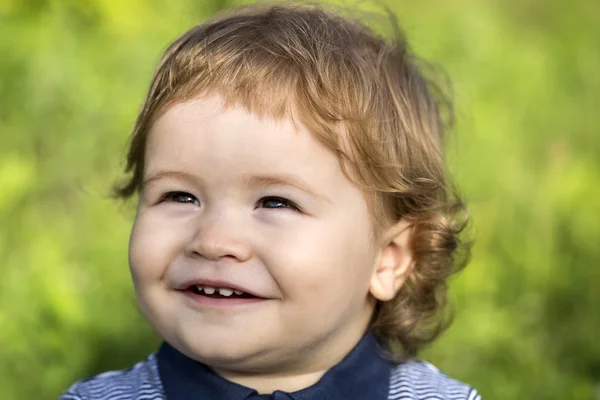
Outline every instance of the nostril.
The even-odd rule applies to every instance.
[[[230,261],[241,262],[245,261],[251,257],[252,253],[249,242],[243,237],[238,235],[239,229],[235,229],[234,225],[228,222],[226,218],[219,218],[204,221],[201,227],[185,246],[184,252],[187,257],[213,261],[220,261],[225,260]]]

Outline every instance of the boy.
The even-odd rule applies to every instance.
[[[130,266],[140,309],[165,342],[157,353],[127,370],[102,374],[72,386],[60,399],[344,399],[478,399],[476,391],[411,358],[441,330],[445,280],[453,270],[453,257],[459,243],[461,202],[450,195],[442,157],[442,126],[439,107],[400,34],[389,44],[361,24],[322,10],[319,6],[257,5],[238,9],[188,31],[168,48],[158,67],[132,135],[127,170],[133,175],[117,192],[123,198],[140,195],[130,242]]]

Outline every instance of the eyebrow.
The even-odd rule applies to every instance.
[[[169,170],[160,170],[149,175],[142,183],[142,187],[145,187],[151,185],[155,182],[162,179],[169,178],[171,179],[192,182],[200,184],[202,181],[192,174],[183,171]]]
[[[267,188],[273,186],[287,186],[295,188],[311,196],[330,202],[331,200],[313,190],[309,185],[299,178],[292,175],[282,174],[270,174],[268,175],[250,175],[243,178],[243,183],[249,187]],[[143,187],[148,186],[159,180],[167,178],[191,182],[203,186],[201,179],[195,175],[184,171],[170,170],[159,170],[149,175],[143,182]]]
[[[264,188],[274,186],[287,186],[295,188],[309,195],[326,201],[331,202],[327,197],[314,191],[311,187],[302,180],[294,176],[285,174],[272,174],[270,175],[254,175],[243,178],[246,184],[251,187],[257,187]]]

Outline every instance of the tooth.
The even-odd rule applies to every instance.
[[[201,292],[203,290],[203,286],[199,285],[196,285],[196,289]]]
[[[212,287],[204,287],[203,289],[206,294],[211,295],[215,293],[216,289]]]
[[[243,292],[239,290],[234,290],[234,293],[237,295],[241,295],[245,292]]]
[[[220,295],[228,297],[232,295],[234,291],[231,289],[223,288],[219,288],[221,289],[218,289]]]

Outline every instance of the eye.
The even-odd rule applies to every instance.
[[[265,197],[259,200],[258,206],[265,208],[272,208],[277,209],[282,208],[287,209],[291,209],[295,211],[299,211],[299,208],[292,201],[279,197]]]
[[[198,199],[194,196],[186,192],[176,191],[172,192],[169,192],[164,195],[161,200],[163,201],[179,203],[188,203],[196,205],[200,205]]]

